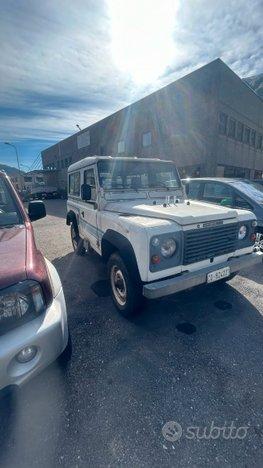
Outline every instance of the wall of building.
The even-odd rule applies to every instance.
[[[253,178],[256,171],[263,172],[263,100],[252,90],[236,75],[225,65],[220,67],[219,71],[218,118],[218,134],[216,140],[216,147],[215,152],[218,166],[226,167],[227,176],[232,172],[237,175],[243,173],[248,177]],[[226,128],[220,130],[220,118],[225,117],[226,121]],[[246,140],[245,132],[249,132],[249,138]],[[230,168],[237,168],[235,170]]]
[[[98,122],[42,152],[43,168],[57,170],[59,187],[66,188],[66,175],[68,165],[89,155],[119,155],[153,157],[174,160],[183,176],[200,175],[216,175],[220,166],[224,167],[227,163],[239,167],[244,165],[247,160],[250,170],[261,167],[261,157],[262,153],[249,145],[241,144],[226,134],[219,133],[219,114],[223,112],[230,116],[241,119],[243,123],[253,125],[259,134],[262,123],[263,103],[222,61],[218,59],[169,85]]]

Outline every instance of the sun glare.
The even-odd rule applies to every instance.
[[[134,0],[130,1],[120,0],[108,0],[109,14],[111,26],[111,47],[113,59],[117,67],[123,72],[128,74],[135,82],[143,84],[152,82],[160,76],[171,62],[174,50],[173,33],[176,12],[178,4],[176,0]]]

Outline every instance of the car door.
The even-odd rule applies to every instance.
[[[98,202],[97,198],[98,192],[98,187],[96,179],[95,171],[95,167],[91,166],[83,170],[82,179],[83,184],[88,184],[91,188],[91,199],[87,201],[82,200],[81,204],[80,213],[80,232],[82,237],[90,242],[92,248],[96,250],[98,249],[98,242],[97,215]]]
[[[206,181],[204,185],[203,196],[203,200],[212,203],[218,204],[224,206],[228,206],[232,207],[234,203],[234,192],[231,186],[226,183],[222,182],[214,181]]]

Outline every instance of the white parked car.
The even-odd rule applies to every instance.
[[[105,157],[88,157],[71,165],[68,170],[67,224],[71,226],[71,235],[74,249],[80,253],[93,249],[107,262],[109,278],[114,303],[123,315],[128,316],[139,310],[143,296],[150,298],[157,298],[190,288],[200,284],[231,279],[240,269],[246,268],[262,261],[262,253],[253,252],[256,222],[254,214],[248,211],[234,209],[196,201],[185,200],[184,191],[174,162],[155,159],[133,158],[114,158],[106,155]]]

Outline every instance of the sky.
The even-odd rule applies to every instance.
[[[5,140],[16,145],[23,170],[37,166],[41,150],[78,131],[77,124],[84,128],[130,103],[219,57],[241,77],[253,76],[263,72],[263,30],[262,26],[263,0],[209,0],[104,0],[44,0],[0,0],[0,162],[16,166],[15,149],[4,144]]]

